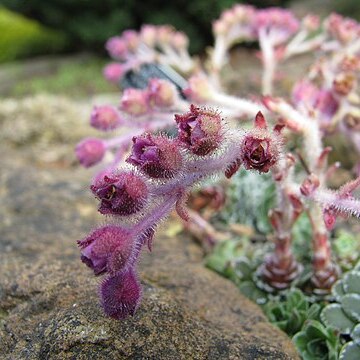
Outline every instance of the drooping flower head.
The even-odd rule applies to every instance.
[[[77,157],[80,163],[85,167],[90,167],[98,163],[102,160],[104,156],[106,151],[106,147],[104,141],[100,139],[96,138],[86,138],[77,144],[75,151]]]
[[[263,32],[269,36],[274,45],[279,45],[283,43],[289,39],[299,28],[300,24],[291,11],[280,8],[273,7],[275,8],[268,8],[256,11],[256,28],[258,32]]]
[[[189,112],[183,115],[175,115],[175,120],[178,125],[178,140],[186,146],[190,151],[196,155],[203,156],[208,155],[215,151],[221,144],[223,137],[223,122],[220,116],[216,111],[208,109],[196,107],[195,105],[191,105]]]
[[[101,304],[104,310],[105,314],[115,319],[120,320],[125,318],[129,315],[134,315],[135,312],[140,302],[141,296],[141,289],[139,281],[133,269],[131,268],[126,271],[107,278],[101,283],[100,290]]]
[[[95,230],[82,240],[77,242],[81,250],[81,260],[94,271],[95,275],[98,275],[107,272],[114,274],[125,269],[129,266],[133,264],[138,250],[136,249],[135,242],[129,231],[116,225],[107,225]]]
[[[99,212],[105,215],[116,215],[125,216],[134,214],[143,208],[146,202],[148,194],[148,190],[146,184],[142,178],[132,172],[124,172],[105,174],[101,177],[96,179],[94,183],[90,187],[93,193],[100,201]]]
[[[131,164],[135,165],[141,171],[151,177],[156,178],[170,178],[180,171],[183,162],[181,153],[175,141],[165,137],[166,136],[155,136],[151,134],[145,134],[133,138],[133,143],[132,152],[126,161]]]

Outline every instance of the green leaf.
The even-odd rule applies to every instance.
[[[338,302],[340,302],[343,295],[345,295],[345,292],[343,286],[343,282],[342,280],[338,280],[333,286],[332,289],[332,293],[335,297]]]
[[[321,306],[319,304],[315,303],[311,305],[307,312],[307,317],[310,321],[310,319],[317,320],[319,319],[320,312],[321,310]]]
[[[300,332],[298,332],[292,339],[297,349],[300,353],[301,354],[305,351],[306,351],[308,340],[309,342],[309,339],[304,330]]]
[[[359,360],[360,358],[360,347],[354,342],[350,342],[346,344],[345,344],[343,348],[341,350],[339,358],[341,360]]]
[[[248,258],[244,257],[241,257],[235,261],[235,269],[236,275],[242,279],[246,279],[247,280],[251,279],[251,278],[253,271],[254,271]]]
[[[256,285],[251,281],[245,281],[240,283],[239,288],[242,293],[247,297],[255,302],[260,305],[264,304],[267,302],[267,298],[265,293],[256,287]]]
[[[312,355],[313,355],[315,359],[322,360],[322,359],[327,360],[328,356],[327,356],[328,351],[326,347],[326,342],[322,339],[317,338],[309,341],[307,345],[308,352]]]
[[[343,311],[340,304],[330,304],[325,307],[321,313],[320,317],[323,322],[326,326],[339,331],[342,334],[349,334],[354,326],[354,324],[346,315]]]
[[[360,324],[357,324],[354,328],[350,335],[353,340],[360,346]]]
[[[353,320],[357,322],[360,322],[360,294],[348,294],[344,296],[343,295],[341,303],[343,310],[347,316],[348,316]]]
[[[326,330],[323,325],[319,322],[315,320],[311,320],[307,322],[306,329],[307,336],[310,338],[318,338],[323,339],[325,340],[328,336],[328,334]]]
[[[348,293],[356,293],[360,294],[360,271],[350,271],[344,275],[343,286],[345,292]]]

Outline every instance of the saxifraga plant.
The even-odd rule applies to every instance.
[[[337,216],[351,214],[360,217],[360,202],[351,195],[360,186],[360,178],[347,183],[337,191],[327,189],[327,181],[338,167],[337,163],[328,166],[329,147],[323,147],[324,139],[329,132],[340,131],[360,150],[359,115],[360,98],[356,92],[360,67],[360,26],[356,21],[332,14],[322,22],[314,15],[307,16],[300,22],[288,10],[273,8],[258,10],[250,6],[237,5],[223,14],[213,25],[215,45],[203,67],[187,51],[188,40],[185,35],[168,26],[144,25],[140,31],[128,31],[108,41],[106,47],[116,61],[105,68],[104,75],[111,81],[118,82],[127,71],[135,71],[147,63],[157,63],[165,72],[178,71],[187,79],[177,76],[177,83],[186,99],[182,98],[174,85],[164,79],[151,79],[145,89],[128,88],[123,92],[119,107],[104,105],[95,107],[91,116],[91,125],[102,131],[112,131],[119,127],[128,128],[128,132],[111,139],[89,138],[78,144],[76,152],[81,163],[87,167],[100,163],[109,149],[115,152],[114,160],[94,178],[91,189],[100,202],[99,212],[114,219],[112,224],[96,230],[79,243],[83,261],[92,268],[96,274],[109,273],[101,288],[102,303],[106,313],[116,318],[121,318],[135,311],[140,297],[140,286],[134,270],[141,247],[146,243],[150,248],[156,227],[174,207],[183,219],[189,219],[185,204],[190,188],[216,173],[224,173],[229,178],[242,166],[247,170],[271,173],[276,189],[276,205],[270,213],[270,220],[273,230],[274,252],[267,255],[257,273],[271,289],[284,290],[301,274],[302,266],[295,258],[292,249],[292,230],[296,221],[303,212],[307,214],[312,225],[313,259],[313,272],[311,283],[316,293],[327,293],[338,277],[338,268],[332,259],[329,241],[329,231],[334,227]],[[221,83],[221,71],[227,62],[227,56],[231,46],[244,40],[259,41],[263,71],[261,95],[257,100],[244,99],[226,94]],[[283,61],[296,55],[316,51],[320,55],[303,81],[295,84],[291,99],[275,98],[272,94],[277,67]],[[302,138],[303,148],[292,154],[284,147],[289,133]],[[184,115],[176,115],[177,133],[174,138],[152,133],[174,128],[173,115],[187,111]],[[255,128],[246,130],[239,129],[238,122],[255,117]],[[122,166],[124,157],[133,142],[130,156],[126,160],[132,167]],[[274,123],[270,131],[262,113]],[[305,171],[299,174],[294,171],[299,162]],[[219,108],[228,122],[227,126],[224,121],[214,107]]]

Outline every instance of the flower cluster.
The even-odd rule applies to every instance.
[[[123,32],[122,36],[116,36],[109,39],[106,44],[106,49],[111,57],[116,61],[106,66],[104,70],[104,75],[109,81],[118,83],[124,73],[141,65],[147,63],[155,62],[160,59],[162,63],[173,67],[182,72],[186,73],[192,70],[194,63],[189,55],[187,48],[188,46],[188,39],[184,33],[174,30],[171,26],[165,25],[160,26],[148,25],[143,25],[140,31],[128,30]]]
[[[216,173],[227,173],[231,167],[233,174],[243,163],[246,168],[256,169],[261,172],[266,172],[278,162],[281,143],[277,134],[268,131],[264,117],[259,113],[256,118],[254,130],[229,130],[220,114],[211,109],[201,108],[192,105],[187,113],[175,116],[178,132],[177,137],[171,138],[161,135],[157,136],[147,133],[134,137],[131,153],[126,161],[133,166],[132,170],[123,169],[112,172],[105,171],[98,175],[91,186],[91,190],[100,203],[99,210],[101,214],[113,216],[114,221],[95,230],[78,243],[81,250],[81,260],[93,270],[95,275],[108,274],[100,288],[101,303],[106,314],[118,320],[134,313],[140,301],[141,291],[136,272],[136,264],[141,248],[146,243],[150,249],[155,228],[169,213],[174,207],[182,218],[187,218],[187,210],[183,207],[187,196],[193,185]],[[233,168],[233,163],[237,163],[237,169]],[[134,220],[129,226],[129,219]]]

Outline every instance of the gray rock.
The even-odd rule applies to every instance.
[[[233,284],[202,266],[202,250],[186,236],[167,237],[162,230],[156,235],[153,254],[143,251],[140,267],[140,276],[144,290],[142,303],[134,317],[119,321],[106,318],[98,304],[97,287],[99,280],[80,261],[76,241],[103,220],[96,211],[96,202],[86,190],[91,172],[57,163],[30,161],[26,153],[27,147],[10,148],[4,141],[0,149],[3,159],[0,177],[0,274],[0,359],[7,359],[223,359],[298,359],[296,352],[287,336],[268,322],[259,308],[241,295]]]

